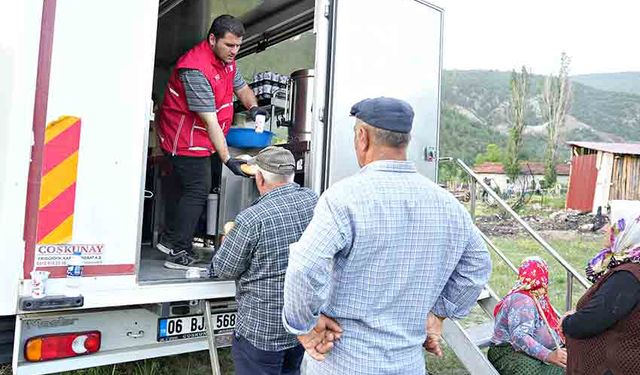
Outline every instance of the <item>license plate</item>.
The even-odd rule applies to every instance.
[[[206,320],[204,315],[187,316],[167,318],[160,318],[158,321],[158,341],[167,341],[192,338],[203,337],[207,336],[206,329]],[[215,335],[224,331],[228,331],[234,328],[236,324],[236,312],[225,312],[223,313],[212,314],[212,322]]]

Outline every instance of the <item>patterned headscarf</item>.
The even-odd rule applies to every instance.
[[[621,218],[612,225],[610,231],[610,246],[603,249],[588,263],[586,270],[586,275],[589,280],[594,283],[600,279],[608,270],[622,264],[631,262],[636,263],[640,263],[640,216],[633,215],[626,218]]]
[[[535,256],[524,258],[518,270],[518,279],[509,293],[496,306],[494,310],[494,316],[497,316],[507,296],[516,293],[520,293],[528,296],[536,301],[536,307],[538,311],[545,319],[552,329],[558,332],[559,319],[552,306],[548,296],[548,287],[549,283],[548,270],[548,265],[542,258]]]

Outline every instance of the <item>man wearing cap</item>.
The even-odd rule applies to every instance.
[[[461,318],[468,314],[488,279],[491,269],[489,254],[478,231],[464,207],[450,194],[417,172],[415,164],[406,158],[413,118],[413,110],[407,102],[390,98],[364,99],[352,107],[351,114],[355,116],[354,141],[355,151],[361,170],[355,175],[334,184],[320,197],[311,222],[299,240],[290,246],[289,263],[285,279],[283,321],[288,331],[297,335],[312,358],[306,363],[309,374],[353,375],[406,374],[425,374],[425,362],[422,347],[440,356],[439,338],[443,318]],[[428,326],[429,340],[425,331],[425,320]],[[339,323],[340,330],[330,326]]]
[[[311,219],[318,196],[311,190],[294,183],[295,161],[291,152],[283,148],[271,146],[264,149],[247,163],[256,167],[255,181],[260,197],[248,208],[242,211],[235,219],[235,224],[214,256],[212,262],[212,272],[219,277],[236,280],[236,298],[238,305],[238,318],[232,348],[236,374],[298,374],[304,350],[294,335],[287,332],[282,324],[283,288],[285,272],[288,265],[289,245],[298,240]]]

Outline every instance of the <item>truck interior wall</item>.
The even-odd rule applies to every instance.
[[[154,66],[153,97],[156,104],[160,104],[170,72],[178,58],[197,43],[203,39],[210,27],[212,20],[211,8],[212,0],[190,0],[184,1],[163,15],[161,5],[158,21],[156,43],[156,52]]]

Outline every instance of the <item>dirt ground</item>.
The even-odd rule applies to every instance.
[[[602,237],[603,228],[594,228],[594,216],[589,214],[580,214],[569,211],[562,210],[550,214],[540,215],[526,215],[522,217],[524,221],[536,231],[546,233],[550,236],[561,236],[565,239],[567,235]],[[525,234],[525,229],[507,214],[503,213],[476,217],[476,224],[484,233],[490,236],[508,236]]]

